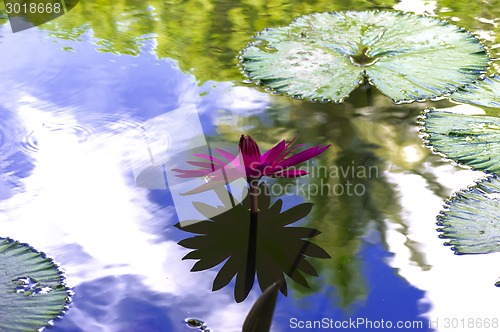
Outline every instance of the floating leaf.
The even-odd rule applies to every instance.
[[[496,252],[500,252],[500,180],[496,175],[485,179],[468,189],[459,192],[446,203],[446,208],[442,211],[438,217],[438,225],[442,227],[438,230],[443,232],[439,237],[451,240],[447,243],[453,246],[453,250],[458,254],[483,254]]]
[[[452,94],[451,99],[458,102],[466,103],[470,103],[482,106],[494,108],[500,108],[500,76],[496,75],[486,78],[468,86],[464,89],[459,91]]]
[[[65,311],[69,302],[69,291],[64,283],[64,279],[57,267],[52,260],[29,246],[10,239],[0,238],[0,331],[34,331],[49,325],[53,319],[60,317]]]
[[[424,127],[423,131],[425,135],[424,140],[427,145],[435,151],[441,153],[460,164],[466,165],[478,170],[483,170],[500,174],[500,118],[488,116],[472,116],[432,110],[423,115],[423,123]]]
[[[213,283],[213,291],[217,290],[227,285],[236,274],[235,299],[239,303],[247,297],[253,285],[255,272],[262,292],[275,282],[281,282],[280,291],[286,296],[287,290],[284,274],[302,286],[309,287],[307,282],[302,273],[317,276],[315,268],[306,260],[306,256],[321,258],[331,258],[324,250],[305,239],[316,236],[321,233],[313,228],[299,227],[285,227],[308,215],[313,205],[308,203],[300,204],[281,213],[282,200],[278,200],[271,206],[270,201],[270,196],[264,183],[259,186],[260,193],[258,199],[259,211],[257,217],[251,221],[250,204],[251,195],[246,196],[242,203],[237,203],[235,198],[228,192],[224,193],[232,198],[225,201],[225,207],[220,214],[207,214],[212,218],[201,221],[187,221],[175,224],[178,229],[201,235],[181,240],[178,245],[194,250],[187,254],[183,259],[198,259],[191,271],[199,271],[211,268],[225,261]],[[198,203],[194,205],[200,213],[207,213],[207,205]],[[257,223],[257,231],[254,237],[250,236],[250,226],[252,221]],[[253,247],[254,255],[248,255]],[[224,189],[218,188],[219,196]],[[230,202],[236,202],[233,207]]]
[[[244,72],[251,79],[277,92],[300,98],[327,100],[341,102],[366,78],[382,92],[396,102],[404,102],[436,98],[452,92],[476,80],[487,68],[489,59],[484,47],[477,38],[465,30],[434,18],[407,13],[384,11],[347,11],[328,13],[317,13],[300,17],[287,26],[267,29],[259,33],[253,42],[242,51],[241,61]]]

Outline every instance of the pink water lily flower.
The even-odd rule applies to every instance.
[[[292,178],[307,175],[308,171],[293,169],[293,167],[318,155],[325,151],[331,145],[323,146],[319,145],[305,150],[294,155],[290,156],[291,152],[297,148],[303,146],[303,144],[292,146],[295,138],[287,144],[285,139],[263,154],[261,154],[258,145],[253,138],[248,135],[242,135],[239,142],[240,152],[244,162],[247,179],[251,180],[256,179],[260,179],[262,176]]]
[[[304,170],[294,169],[293,167],[303,162],[313,158],[325,151],[330,145],[323,146],[318,145],[295,154],[291,155],[292,151],[304,145],[302,144],[291,146],[295,138],[287,144],[284,139],[262,155],[259,146],[253,138],[248,135],[241,135],[239,146],[240,154],[236,155],[220,149],[214,149],[224,160],[205,154],[195,154],[193,155],[206,161],[189,161],[186,163],[200,168],[195,170],[173,169],[173,171],[178,172],[177,176],[183,178],[194,178],[203,177],[213,183],[207,183],[197,188],[197,192],[207,190],[214,187],[214,182],[224,181],[225,183],[229,183],[239,178],[246,177],[248,182],[261,179],[264,176],[276,178],[294,178],[309,174]]]

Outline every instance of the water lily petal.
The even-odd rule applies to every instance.
[[[329,145],[322,147],[320,146],[316,146],[309,149],[303,151],[287,159],[280,162],[279,166],[285,168],[296,165],[312,158],[320,154],[326,150],[330,145]]]
[[[215,189],[230,183],[238,179],[247,177],[243,168],[239,168],[221,169],[215,172],[210,172],[209,174],[211,177],[210,181],[199,186],[193,189],[181,194],[182,195],[189,195],[201,193],[210,190]],[[183,177],[184,176],[176,175],[179,177]]]
[[[287,170],[273,174],[272,177],[279,178],[293,178],[303,176],[309,174],[307,171],[303,170],[298,170],[292,169],[294,170]]]
[[[209,155],[205,154],[194,154],[192,155],[200,158],[207,159],[211,161],[213,161],[218,164],[222,166],[223,166],[227,163],[219,159]]]
[[[279,163],[280,162],[290,154],[293,150],[298,148],[302,146],[304,146],[304,144],[298,144],[292,147],[291,148],[292,143],[296,140],[296,137],[294,137],[286,146],[283,152],[280,156],[275,162],[275,164]]]
[[[255,140],[251,136],[247,135],[241,135],[239,146],[243,159],[245,166],[249,167],[251,166],[256,167],[260,164],[261,160],[261,155],[259,147]]]
[[[300,147],[304,146],[304,144],[299,144],[297,145],[292,147],[284,152],[280,157],[280,158],[275,161],[275,164],[277,164],[281,162],[283,160],[289,155],[296,149]]]
[[[285,140],[282,140],[272,148],[262,155],[261,158],[262,163],[268,163],[272,164],[283,152],[286,148],[286,144]]]
[[[239,165],[239,161],[240,157],[224,150],[217,148],[214,149],[222,156],[230,162],[228,163],[235,165]]]
[[[214,170],[221,168],[221,166],[217,164],[213,163],[205,162],[191,161],[187,161],[188,164],[199,167],[205,168],[208,170]]]

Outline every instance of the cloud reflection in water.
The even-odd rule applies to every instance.
[[[211,293],[211,281],[216,273],[209,271],[203,275],[189,274],[190,264],[181,260],[185,253],[174,241],[154,232],[160,228],[167,229],[177,221],[170,207],[149,200],[150,190],[137,187],[132,175],[128,152],[133,144],[138,144],[141,125],[146,121],[186,103],[201,105],[202,119],[212,119],[203,115],[218,109],[237,113],[246,107],[236,102],[240,93],[248,95],[249,89],[232,89],[230,84],[218,84],[209,89],[197,86],[192,76],[183,74],[173,62],[157,60],[147,53],[137,58],[95,53],[89,43],[74,43],[79,55],[64,53],[41,32],[35,30],[15,37],[2,31],[2,47],[10,45],[9,51],[0,53],[2,63],[14,62],[17,66],[1,69],[3,91],[11,91],[13,87],[23,87],[0,97],[2,124],[15,122],[17,135],[2,135],[2,146],[13,145],[12,151],[0,164],[3,174],[17,172],[16,182],[3,181],[0,205],[0,227],[3,236],[10,236],[29,243],[50,255],[66,270],[69,285],[75,287],[76,293],[74,302],[66,317],[52,329],[63,331],[139,331],[146,325],[151,327],[150,331],[182,330],[185,316],[202,317],[216,331],[238,331],[251,304],[236,306],[230,292]],[[46,59],[52,57],[58,61],[43,61],[44,71],[30,71],[30,62],[23,46],[32,43]],[[253,107],[261,107],[266,99],[253,92],[260,101]],[[199,96],[203,89],[211,91],[204,97]],[[219,100],[213,96],[225,95]]]

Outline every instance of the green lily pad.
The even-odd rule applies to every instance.
[[[453,250],[458,254],[483,254],[496,252],[500,252],[500,180],[496,175],[483,180],[472,187],[466,190],[459,192],[446,203],[446,208],[442,211],[438,217],[438,224],[442,233],[439,237],[451,240],[447,244],[453,246]]]
[[[0,238],[0,331],[36,331],[51,324],[52,320],[61,317],[67,309],[70,298],[70,292],[64,283],[64,278],[55,263],[40,252],[27,245],[5,238]]]
[[[460,164],[468,166],[474,169],[500,174],[500,118],[488,116],[474,116],[436,111],[432,110],[423,115],[423,132],[425,135],[424,140],[425,144],[435,152],[442,154],[447,158],[451,159]]]
[[[487,69],[489,58],[481,42],[469,32],[454,25],[434,18],[407,13],[387,11],[347,11],[343,12],[319,13],[299,17],[288,26],[264,29],[243,51],[240,59],[244,73],[252,80],[276,92],[302,99],[342,101],[359,85],[366,79],[395,102],[407,102],[441,97],[475,81]]]
[[[494,108],[500,108],[500,76],[495,75],[491,77],[486,78],[468,86],[464,89],[456,92],[452,94],[450,99],[459,102],[479,105],[482,106]]]

